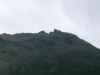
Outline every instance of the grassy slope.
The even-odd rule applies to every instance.
[[[35,34],[25,33],[18,34],[12,35],[4,34],[0,35],[1,39],[0,37],[0,73],[2,75],[68,75],[98,75],[100,72],[99,73],[100,65],[100,50],[94,47],[90,44],[81,39],[80,39],[76,36],[72,34],[66,33],[56,30],[55,31],[48,34],[43,31],[40,32]]]

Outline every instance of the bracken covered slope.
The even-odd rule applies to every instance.
[[[23,33],[11,35],[9,34],[1,34],[0,37],[0,75],[99,75],[100,73],[100,50],[94,47],[89,43],[77,37],[76,35],[59,31],[55,29],[54,32],[47,33],[44,31],[42,31],[38,33]]]

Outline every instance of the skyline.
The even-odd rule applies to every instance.
[[[16,0],[18,1],[12,0],[0,0],[0,34],[5,33],[12,34],[25,32],[23,33],[36,33],[43,30],[48,33],[53,30],[56,29],[63,31],[63,32],[67,32],[75,34],[81,38],[89,42],[95,46],[99,48],[100,48],[100,28],[100,21],[99,23],[100,17],[100,4],[99,6],[100,2],[99,0],[92,1],[90,0],[43,0],[45,1],[39,0]]]

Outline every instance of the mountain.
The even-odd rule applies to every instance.
[[[4,33],[0,35],[0,75],[99,75],[100,73],[100,50],[93,46],[89,43],[83,40],[76,36],[76,35],[60,31],[60,30],[55,29],[53,32],[47,33],[45,31],[41,31],[38,33],[26,33],[12,34],[14,35]]]

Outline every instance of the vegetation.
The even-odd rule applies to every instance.
[[[60,31],[55,29],[54,32],[47,33],[44,31],[40,31],[42,32],[31,34],[33,33],[23,33],[11,35],[9,34],[1,34],[0,37],[0,75],[99,75],[100,73],[100,50],[96,48],[89,43],[77,37],[76,35]]]

